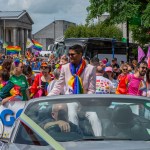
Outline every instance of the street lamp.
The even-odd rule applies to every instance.
[[[114,38],[112,38],[112,57],[114,60],[114,56],[115,46],[116,39]]]

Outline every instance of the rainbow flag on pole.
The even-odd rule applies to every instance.
[[[150,45],[148,48],[147,55],[147,59],[148,67],[150,70]]]
[[[42,44],[35,40],[32,40],[32,41],[34,45],[31,47],[34,49],[40,51],[42,50],[43,46]]]
[[[21,52],[21,47],[19,46],[8,46],[6,47],[7,53],[7,55],[15,54],[19,54],[20,50]]]

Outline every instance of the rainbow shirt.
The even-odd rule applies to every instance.
[[[108,79],[102,76],[96,76],[96,94],[110,94],[110,93],[112,89],[112,82]]]

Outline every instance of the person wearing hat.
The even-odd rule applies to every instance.
[[[111,90],[111,84],[112,84],[110,80],[105,77],[104,76],[105,71],[103,67],[99,66],[97,66],[96,71],[96,94],[110,94]]]
[[[50,73],[51,71],[51,66],[47,66],[49,65],[45,62],[42,62],[41,67],[40,66],[41,73],[37,74],[33,83],[33,84],[30,89],[31,94],[30,96],[34,98],[38,97],[45,96],[48,94],[47,91],[47,87],[51,81],[52,80],[51,77]]]
[[[113,71],[112,67],[109,66],[105,68],[105,72],[107,76],[107,77],[111,82],[111,93],[115,93],[116,91],[117,86],[118,84],[117,80],[114,79]]]

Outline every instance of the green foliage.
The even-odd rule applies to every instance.
[[[132,34],[133,39],[139,43],[141,43],[139,44],[143,46],[150,41],[150,32],[149,28],[142,27],[136,26],[131,26]]]
[[[65,38],[71,38],[75,37],[74,38],[95,37],[112,38],[116,38],[117,40],[121,40],[122,38],[122,33],[120,29],[113,25],[109,25],[109,26],[105,23],[99,23],[94,25],[94,24],[87,26],[88,25],[83,25],[73,26],[69,27],[65,33]]]
[[[108,12],[110,15],[107,21],[108,22],[111,24],[114,23],[114,24],[126,22],[128,19],[130,28],[133,34],[133,39],[143,45],[144,44],[148,43],[150,40],[150,36],[146,33],[150,32],[150,1],[148,0],[88,0],[90,1],[90,5],[87,9],[88,13],[87,22],[88,23],[93,19],[98,17],[102,15],[103,13]]]

